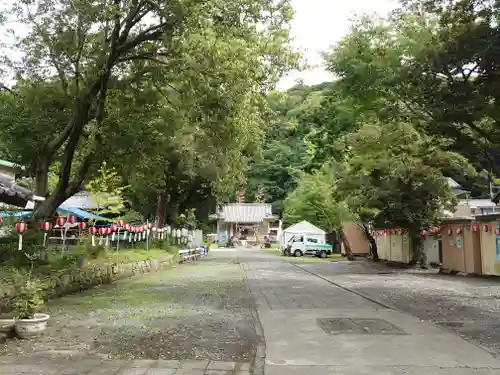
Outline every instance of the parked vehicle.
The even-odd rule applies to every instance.
[[[324,243],[322,243],[316,238],[311,237],[303,234],[294,235],[289,241],[286,247],[282,249],[283,255],[299,257],[305,255],[312,255],[320,257],[325,258],[332,254],[333,250],[332,245]]]

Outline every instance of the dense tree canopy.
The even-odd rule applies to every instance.
[[[306,90],[300,85],[281,95],[281,103],[292,103],[296,107],[281,113],[281,123],[293,124],[301,133],[281,133],[276,149],[295,142],[303,142],[307,158],[295,168],[291,181],[284,209],[286,218],[306,218],[318,223],[326,208],[315,203],[327,200],[331,219],[346,206],[350,215],[363,224],[370,238],[369,228],[398,226],[410,229],[413,235],[440,222],[445,211],[454,209],[455,200],[445,177],[453,177],[479,198],[489,196],[488,182],[500,176],[496,89],[498,59],[496,51],[498,33],[497,10],[490,2],[454,1],[408,1],[387,17],[363,16],[353,23],[349,34],[330,50],[325,52],[325,64],[337,78],[333,83],[325,85],[316,95],[312,95],[314,88]],[[267,168],[256,163],[267,187],[278,181],[276,170],[287,171],[269,155]],[[307,98],[293,102],[297,89],[307,93]],[[332,168],[329,183],[324,178],[325,168]],[[322,222],[324,229],[331,230],[329,222]],[[274,126],[268,134],[277,134]],[[326,198],[333,191],[335,199]],[[277,109],[276,101],[271,97],[271,102]],[[262,170],[274,172],[265,175]]]
[[[16,45],[23,58],[14,60],[12,50],[7,50],[3,59],[17,80],[11,91],[0,94],[1,131],[4,135],[0,150],[3,156],[28,167],[29,174],[35,177],[37,194],[48,197],[36,210],[38,216],[50,215],[60,203],[83,187],[104,161],[119,172],[125,184],[131,184],[132,200],[149,216],[153,215],[151,208],[156,205],[156,220],[163,223],[168,209],[171,220],[206,198],[228,196],[244,179],[243,170],[249,157],[259,149],[268,112],[264,94],[298,59],[289,46],[288,27],[292,14],[289,2],[247,0],[231,3],[218,0],[186,2],[176,1],[70,1],[45,0],[38,2],[22,1],[16,4],[8,16],[26,25],[30,31],[27,37],[19,38]],[[59,176],[57,186],[49,190],[49,171],[56,164]]]
[[[291,221],[307,218],[330,231],[342,231],[343,222],[354,218],[364,225],[367,235],[373,226],[403,226],[415,232],[438,223],[445,209],[452,210],[455,200],[444,177],[453,177],[478,196],[488,196],[488,182],[500,177],[500,153],[497,84],[499,72],[497,4],[485,1],[408,0],[387,17],[363,16],[354,22],[347,36],[324,55],[327,68],[338,78],[333,82],[308,87],[302,83],[284,92],[273,91],[273,86],[285,71],[296,66],[298,56],[290,48],[288,29],[292,14],[289,2],[268,0],[164,2],[140,0],[111,2],[44,0],[36,3],[25,1],[16,4],[9,16],[29,26],[30,35],[17,41],[22,59],[6,53],[4,60],[17,79],[12,91],[0,92],[0,156],[27,166],[27,173],[35,179],[36,192],[48,199],[36,209],[39,216],[49,215],[61,202],[96,177],[103,162],[120,176],[121,184],[131,187],[123,194],[137,211],[158,223],[194,221],[194,208],[199,219],[207,216],[216,203],[234,200],[237,192],[245,191],[245,200],[272,202],[276,213]]]

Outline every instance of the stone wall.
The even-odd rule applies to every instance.
[[[147,260],[130,263],[120,264],[90,265],[79,268],[68,269],[57,273],[54,273],[42,280],[45,286],[44,291],[46,299],[82,291],[86,290],[98,285],[107,284],[111,283],[117,280],[156,271],[164,267],[169,266],[174,262],[174,257],[170,256],[161,259]],[[5,312],[10,310],[10,299],[15,291],[15,285],[11,284],[0,283],[0,312]]]

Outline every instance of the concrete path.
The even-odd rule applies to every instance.
[[[252,299],[245,282],[243,266],[237,261],[238,252],[212,253],[206,258],[194,263],[188,263],[147,275],[122,281],[51,301],[45,309],[52,316],[49,325],[43,336],[27,340],[9,339],[0,344],[0,375],[99,375],[249,375],[256,348],[255,317]]]
[[[246,363],[200,360],[134,360],[130,361],[120,360],[111,360],[92,358],[55,358],[51,359],[45,358],[23,358],[8,356],[10,357],[0,357],[0,375],[7,375],[120,375],[250,375],[250,364]]]
[[[58,305],[65,314],[79,314],[80,320],[72,322],[61,332],[53,327],[44,338],[35,341],[11,342],[0,351],[0,375],[250,375],[404,375],[500,375],[500,361],[484,350],[429,322],[387,307],[377,302],[376,292],[366,298],[350,291],[365,279],[354,275],[348,263],[324,263],[313,265],[292,264],[275,255],[256,249],[224,249],[211,252],[207,259],[143,278],[120,282],[113,286],[57,300],[52,305],[54,321],[63,321],[65,315],[59,312]],[[352,275],[348,289],[334,285],[335,269]],[[92,321],[100,322],[98,328],[83,319],[92,308]],[[148,337],[156,338],[146,345],[141,339]],[[82,338],[85,345],[72,345]],[[117,339],[127,346],[117,346]]]
[[[240,260],[244,265],[248,284],[256,303],[265,338],[266,351],[264,367],[266,375],[321,375],[333,374],[356,375],[364,374],[377,375],[409,374],[416,375],[487,375],[500,374],[500,361],[484,350],[439,327],[406,314],[394,311],[334,285],[308,272],[300,267],[258,250],[241,251]]]

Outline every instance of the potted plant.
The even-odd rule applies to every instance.
[[[28,279],[18,289],[16,294],[12,299],[12,305],[17,315],[14,327],[16,334],[21,338],[29,338],[38,335],[45,330],[48,321],[50,317],[48,314],[39,313],[40,309],[45,304],[41,293],[42,289],[39,281]]]

